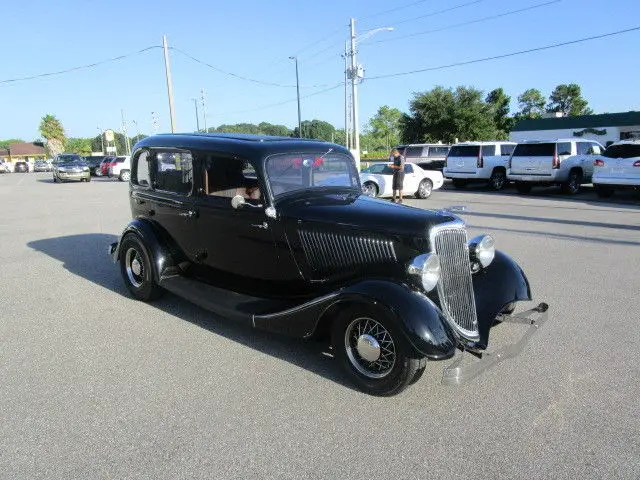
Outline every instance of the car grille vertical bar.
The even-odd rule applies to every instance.
[[[432,236],[432,247],[439,257],[441,268],[441,277],[437,287],[442,309],[445,314],[463,336],[471,340],[477,340],[479,336],[475,300],[471,274],[468,242],[465,228],[456,226],[435,227]]]

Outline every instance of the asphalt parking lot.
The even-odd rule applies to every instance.
[[[498,247],[516,259],[528,275],[536,301],[550,304],[550,319],[516,359],[504,362],[462,387],[441,386],[442,368],[450,362],[430,363],[421,381],[400,395],[389,398],[369,397],[351,388],[321,344],[301,342],[253,331],[218,318],[170,294],[150,305],[129,298],[116,267],[107,256],[107,245],[115,240],[130,216],[126,184],[106,179],[76,184],[55,184],[44,174],[0,174],[0,469],[2,479],[103,478],[330,478],[340,479],[515,478],[640,478],[640,281],[640,201],[627,193],[600,202],[591,190],[570,199],[550,189],[524,197],[513,192],[493,193],[480,188],[435,191],[430,200],[407,200],[406,204],[427,208],[457,207],[472,233],[493,233]],[[517,340],[520,327],[502,324],[491,335],[495,344]]]

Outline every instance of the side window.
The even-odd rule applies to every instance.
[[[557,154],[558,156],[565,155],[572,155],[571,142],[561,142],[557,144]]]
[[[483,157],[490,156],[495,156],[496,154],[496,146],[494,145],[483,145],[482,148],[482,155]]]
[[[134,161],[133,170],[133,174],[132,183],[136,184],[143,187],[150,187],[151,183],[149,168],[149,153],[146,149],[138,155]]]
[[[515,145],[509,144],[502,144],[501,147],[501,155],[504,156],[510,156],[513,152],[515,148]]]
[[[593,142],[589,144],[589,147],[587,151],[587,154],[592,155],[598,155],[602,153],[603,153],[602,147],[598,144]]]
[[[590,147],[590,143],[584,142],[577,142],[577,154],[580,155],[587,155]]]
[[[414,173],[413,168],[414,167],[410,164],[405,164],[405,166],[404,170],[405,174],[410,174]]]
[[[188,195],[191,191],[193,186],[193,167],[192,156],[190,152],[174,150],[169,151],[165,150],[160,150],[156,152],[153,172],[154,174],[154,185],[155,189],[184,195]]]
[[[256,170],[252,164],[245,160],[213,154],[203,156],[204,167],[203,178],[204,190],[206,194],[213,197],[232,198],[237,195],[242,195],[245,199],[256,200],[262,199]]]

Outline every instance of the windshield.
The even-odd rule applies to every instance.
[[[274,196],[277,196],[300,190],[307,190],[311,188],[347,188],[360,189],[358,177],[353,159],[346,155],[339,153],[331,153],[331,149],[326,152],[277,154],[269,157],[266,162],[266,173]]]
[[[383,174],[387,174],[391,175],[394,173],[392,167],[387,164],[375,164],[363,170],[362,173]]]

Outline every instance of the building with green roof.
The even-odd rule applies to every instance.
[[[628,112],[562,117],[551,116],[544,118],[525,119],[518,122],[512,129],[509,136],[509,141],[520,142],[526,140],[554,140],[560,138],[581,138],[595,140],[603,144],[631,138],[640,138],[640,112],[635,111]]]

